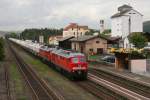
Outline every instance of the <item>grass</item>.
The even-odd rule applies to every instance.
[[[98,59],[99,57],[99,55],[93,55],[89,56],[89,59]]]
[[[24,86],[21,79],[22,79],[21,75],[17,68],[17,65],[15,63],[11,63],[13,64],[10,66],[10,75],[12,80],[13,78],[13,82],[15,86],[15,90],[18,100],[27,100],[26,96],[24,96]]]

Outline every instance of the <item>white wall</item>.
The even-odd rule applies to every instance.
[[[122,21],[121,17],[116,17],[118,18],[114,18],[110,21],[112,21],[111,23],[111,27],[112,35],[111,33],[112,37],[121,36],[122,36],[122,32],[121,25]]]
[[[130,62],[131,66],[130,64],[131,72],[135,73],[139,73],[146,72],[146,60],[144,59],[140,60],[131,60],[131,64]]]
[[[125,14],[126,15],[130,15],[131,17],[131,32],[143,32],[143,16],[136,11],[132,10]]]
[[[87,29],[86,31],[85,29],[81,28],[77,30],[77,28],[73,28],[73,31],[72,28],[68,29],[70,30],[64,31],[63,32],[63,37],[73,36],[77,37],[77,35],[79,37],[85,35],[86,32],[90,30]],[[78,32],[78,35],[77,34]]]
[[[129,18],[131,19],[130,33],[135,32],[143,32],[143,16],[136,11],[132,10],[119,17],[113,18],[112,19],[112,24],[111,26],[112,34],[110,34],[114,37],[116,36],[120,36],[124,38],[125,37],[128,35],[129,35]],[[129,17],[130,15],[132,17]]]

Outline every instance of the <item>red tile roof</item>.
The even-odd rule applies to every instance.
[[[71,23],[63,29],[65,30],[63,31],[67,31],[72,28],[82,28],[86,30],[88,29],[88,26],[81,26],[76,23]]]

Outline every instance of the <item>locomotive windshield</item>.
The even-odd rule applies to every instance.
[[[78,58],[79,57],[76,57],[72,58],[72,60],[73,63],[86,62],[85,58],[84,57]]]
[[[72,58],[72,62],[74,63],[78,63],[79,62],[79,58]]]

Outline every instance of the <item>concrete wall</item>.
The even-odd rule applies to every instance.
[[[102,48],[105,53],[107,49],[107,40],[100,38],[97,38],[90,40],[85,43],[85,49],[86,51],[84,52],[89,53],[89,50],[92,49],[93,49],[93,52],[96,53],[97,53],[97,49],[100,48]],[[99,43],[96,43],[96,41],[99,41]]]
[[[135,73],[139,73],[146,72],[146,60],[144,59],[140,60],[131,60],[130,62],[130,66],[131,72]]]
[[[150,71],[150,59],[147,59],[146,62],[146,69],[149,73]]]

